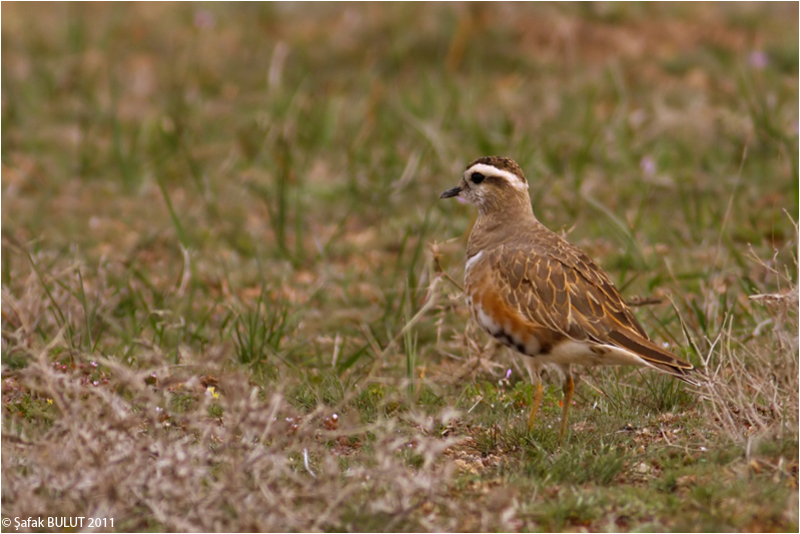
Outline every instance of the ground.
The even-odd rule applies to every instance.
[[[701,4],[258,4],[3,4],[2,15],[2,517],[6,520],[76,517],[99,518],[104,531],[274,530],[283,531],[798,531],[798,340],[797,305],[798,133],[798,6],[793,3]],[[558,377],[550,375],[539,420],[531,432],[526,425],[532,390],[522,364],[472,325],[462,292],[465,240],[476,213],[470,205],[437,200],[473,158],[495,154],[514,157],[528,177],[534,211],[542,222],[581,247],[607,270],[653,338],[704,370],[710,385],[695,389],[653,372],[632,369],[582,370],[565,444],[556,444],[561,395]]]

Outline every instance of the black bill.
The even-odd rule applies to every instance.
[[[440,195],[440,199],[442,199],[454,197],[458,195],[461,191],[461,187],[455,187],[444,192]]]

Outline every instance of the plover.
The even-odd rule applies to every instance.
[[[651,341],[647,334],[605,272],[585,253],[545,227],[534,215],[528,191],[528,183],[521,168],[511,158],[491,156],[478,159],[468,165],[458,186],[441,194],[440,198],[460,197],[477,206],[479,214],[470,234],[466,253],[465,290],[468,305],[476,322],[489,334],[505,345],[522,354],[534,382],[534,398],[528,422],[532,430],[542,398],[541,369],[547,365],[557,366],[564,375],[564,396],[559,442],[565,437],[574,387],[571,365],[633,365],[653,368],[695,385],[693,365]]]

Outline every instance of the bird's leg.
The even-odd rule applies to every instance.
[[[534,389],[533,400],[529,416],[528,423],[529,431],[532,431],[539,408],[542,400],[543,392],[543,387],[540,374],[541,369],[539,365],[535,362],[533,358],[525,357],[523,361]]]
[[[568,417],[573,396],[574,390],[574,383],[571,371],[567,368],[565,381],[563,387],[563,394],[564,392],[562,417],[558,441],[559,444],[563,443],[564,437],[565,437],[568,425]]]
[[[537,375],[536,379],[533,385],[534,387],[534,393],[533,402],[531,410],[529,417],[528,422],[529,431],[532,431],[535,421],[541,402],[543,394],[543,386],[541,380],[541,378]]]

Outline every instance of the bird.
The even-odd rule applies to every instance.
[[[534,386],[534,396],[528,420],[529,432],[533,429],[542,398],[541,370],[555,366],[563,376],[563,408],[557,443],[562,443],[567,431],[570,407],[574,391],[573,365],[634,365],[658,370],[693,385],[700,385],[693,365],[652,341],[606,273],[583,251],[544,226],[534,215],[529,194],[529,184],[520,166],[511,157],[487,156],[474,160],[466,168],[458,186],[443,192],[440,199],[459,197],[476,206],[478,213],[467,242],[464,293],[473,318],[480,327],[504,345],[523,355]]]

